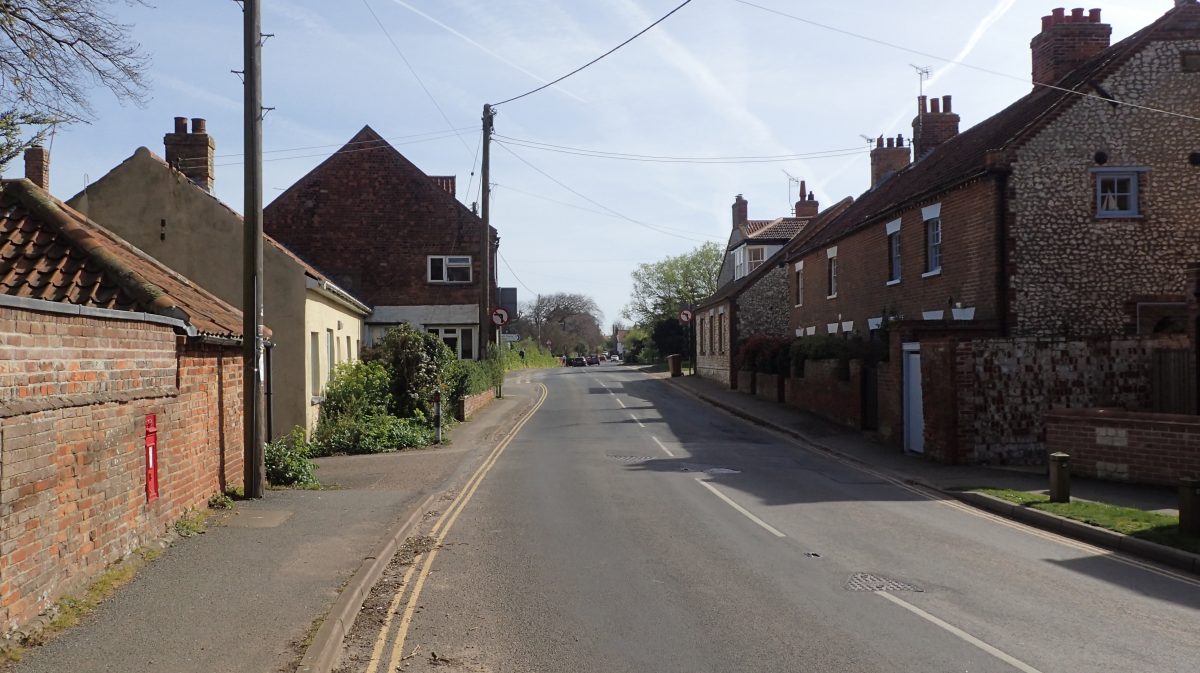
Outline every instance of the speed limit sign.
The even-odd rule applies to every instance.
[[[680,322],[685,323],[689,323],[693,318],[693,311],[686,309],[679,311],[679,318]]]

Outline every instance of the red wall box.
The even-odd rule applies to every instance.
[[[145,419],[146,483],[146,492],[147,502],[152,502],[158,498],[158,469],[157,446],[157,433],[156,414],[148,414]]]

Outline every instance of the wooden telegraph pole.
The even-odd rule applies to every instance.
[[[490,196],[490,146],[493,129],[494,110],[490,104],[484,104],[482,118],[481,205],[482,235],[480,249],[481,258],[480,262],[481,276],[480,282],[481,292],[479,312],[480,329],[478,355],[480,361],[486,358],[490,339],[491,317],[490,313],[493,301],[490,285],[491,277]]]
[[[262,498],[265,490],[262,424],[262,320],[262,182],[261,28],[261,13],[260,0],[244,0],[244,117],[245,155],[243,293],[243,358],[244,488],[246,497]]]

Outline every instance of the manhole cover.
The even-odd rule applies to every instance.
[[[844,585],[845,590],[874,592],[885,591],[901,591],[922,592],[923,590],[913,585],[900,581],[868,573],[854,573]]]
[[[638,463],[656,460],[656,457],[644,456],[610,456],[608,457],[623,463]]]

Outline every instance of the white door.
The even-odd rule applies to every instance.
[[[906,344],[903,353],[903,405],[904,427],[904,450],[918,453],[924,453],[924,428],[920,353],[916,344],[912,344],[912,349]]]

